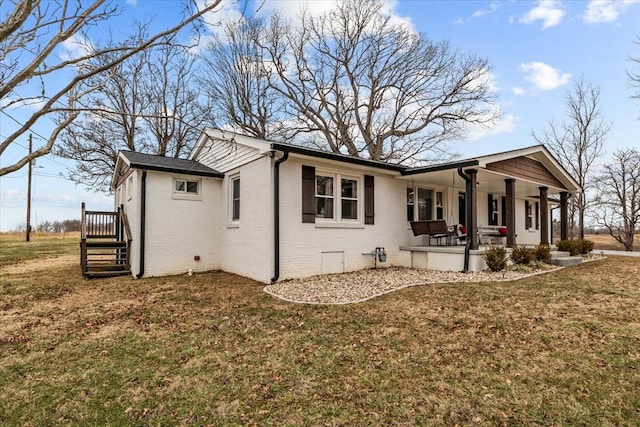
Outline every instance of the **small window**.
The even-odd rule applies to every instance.
[[[174,192],[182,194],[192,194],[196,195],[199,194],[199,181],[193,181],[178,179],[174,179]]]
[[[532,228],[533,220],[532,204],[528,201],[525,201],[525,227],[527,230]]]
[[[239,175],[234,177],[230,178],[230,185],[231,189],[230,194],[230,218],[232,222],[236,222],[240,220],[240,179]]]
[[[488,218],[488,225],[498,225],[498,219],[499,215],[498,206],[498,199],[494,198],[492,194],[488,194],[488,207],[489,211]]]
[[[422,188],[418,188],[417,191],[418,199],[417,197],[418,207],[418,220],[433,220],[433,190]]]
[[[339,174],[317,174],[315,177],[315,205],[316,209],[315,214],[315,218],[331,219],[339,221],[348,221],[359,220],[361,205],[360,191],[361,180],[355,178],[343,177]]]
[[[126,184],[126,190],[127,200],[131,200],[132,199],[133,181],[133,176],[131,176],[127,179]]]
[[[334,178],[329,176],[316,175],[316,218],[334,218],[333,211],[334,213],[334,194],[333,190],[334,186]]]
[[[407,187],[407,221],[413,221],[414,217],[414,208],[415,204],[414,200],[414,189],[413,187],[409,187],[408,189]]]
[[[438,191],[434,194],[436,194],[436,219],[440,220],[444,219],[444,213],[443,196],[443,192],[439,191]]]
[[[342,206],[341,215],[342,213],[341,219],[358,220],[358,196],[357,192],[358,182],[357,180],[343,178],[341,181],[341,202]]]

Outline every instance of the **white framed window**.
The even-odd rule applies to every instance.
[[[230,222],[236,223],[240,221],[240,217],[241,213],[240,210],[241,206],[240,201],[240,189],[241,191],[240,182],[240,175],[236,175],[229,178],[229,216]]]
[[[133,184],[133,175],[132,175],[127,179],[126,184],[126,196],[128,201],[130,201],[132,198]]]
[[[417,186],[407,187],[407,221],[420,220],[444,219],[444,192],[430,188]]]
[[[199,180],[174,179],[174,193],[181,194],[200,195],[200,184]]]
[[[525,229],[529,230],[530,229],[532,228],[533,222],[533,211],[532,202],[525,200]]]
[[[316,192],[315,196],[316,200],[316,218],[326,218],[331,219],[335,218],[334,213],[334,177],[326,175],[316,175]]]
[[[362,181],[361,177],[345,176],[337,173],[333,174],[319,172],[316,175],[315,195],[316,203],[316,218],[330,220],[340,222],[361,222],[363,217],[362,212],[362,204],[361,189]]]

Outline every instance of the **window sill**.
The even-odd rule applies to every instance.
[[[335,222],[315,221],[315,228],[330,228],[353,229],[364,229],[365,227],[364,223],[354,222],[353,223],[347,222]]]
[[[226,226],[227,230],[228,229],[240,228],[240,223],[236,222],[234,223],[228,223]]]

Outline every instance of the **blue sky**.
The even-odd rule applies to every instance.
[[[606,119],[614,122],[605,146],[604,163],[616,148],[640,146],[640,101],[629,99],[632,92],[626,74],[627,69],[640,72],[639,67],[628,60],[629,55],[640,56],[640,45],[634,43],[640,35],[640,1],[488,1],[386,0],[386,8],[394,17],[435,40],[445,39],[461,51],[474,52],[488,59],[492,66],[491,83],[500,92],[499,103],[503,118],[491,129],[473,129],[466,140],[449,143],[450,149],[465,157],[512,149],[535,144],[530,132],[540,133],[546,129],[548,120],[560,122],[564,119],[564,97],[576,78],[583,77],[584,82],[600,86],[602,99],[601,107]],[[91,210],[112,209],[112,196],[88,191],[59,176],[71,164],[63,159],[47,156],[37,160],[33,178],[32,221],[61,220],[80,217],[80,202],[85,201]],[[0,231],[7,231],[25,222],[27,167],[0,179]],[[151,21],[159,27],[168,22],[173,22],[181,9],[180,1],[149,1],[127,1],[124,14],[109,26],[112,31],[125,33],[134,19]],[[278,8],[293,16],[303,2],[294,0],[266,0],[260,13],[265,14]],[[3,166],[27,150],[27,137],[5,153],[0,160]],[[16,122],[0,113],[0,139],[16,129]],[[239,4],[231,4],[210,20],[238,16]],[[45,122],[34,127],[34,146],[42,142],[37,135],[47,136],[50,129]],[[306,2],[313,11],[319,12],[332,6],[334,0]],[[5,111],[20,122],[27,115],[18,108]]]

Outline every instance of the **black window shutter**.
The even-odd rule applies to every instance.
[[[502,226],[506,226],[507,222],[506,202],[506,197],[503,196],[501,199],[501,216]]]
[[[538,230],[539,230],[540,226],[539,211],[539,202],[536,202],[535,205],[535,229]]]
[[[365,187],[364,196],[365,222],[365,224],[374,224],[374,176],[369,175],[365,175],[364,178]]]
[[[525,228],[527,229],[531,228],[531,224],[529,214],[529,201],[525,200]]]
[[[315,223],[316,212],[315,203],[315,167],[302,165],[302,223]]]
[[[488,194],[488,225],[494,225],[493,222],[493,198],[492,194]]]

